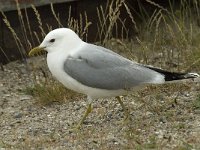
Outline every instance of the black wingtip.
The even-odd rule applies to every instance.
[[[186,75],[185,73],[185,78],[196,78],[200,76],[198,73],[187,73]]]
[[[165,76],[165,81],[181,80],[183,79],[196,78],[200,76],[198,73],[179,73],[166,71],[159,68],[157,68],[150,66],[146,66],[146,67],[162,74]]]
[[[165,77],[165,81],[167,81],[180,80],[184,79],[195,78],[199,77],[199,74],[195,73],[180,73],[170,72],[166,72],[168,73],[164,73]]]

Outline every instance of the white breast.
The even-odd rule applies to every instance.
[[[122,95],[128,91],[122,90],[106,90],[89,87],[82,84],[66,73],[63,68],[64,67],[64,63],[67,57],[67,54],[66,56],[61,53],[56,52],[52,52],[47,54],[47,61],[48,67],[53,76],[59,81],[66,87],[69,89],[70,89],[79,93],[85,94],[90,97],[93,98],[98,98],[109,97],[118,96]]]

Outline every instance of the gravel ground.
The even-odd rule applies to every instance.
[[[86,97],[81,95],[77,95],[65,100],[61,103],[56,102],[49,105],[37,105],[37,98],[27,94],[23,91],[28,87],[32,86],[36,83],[35,76],[39,77],[41,73],[41,69],[47,71],[45,61],[43,57],[29,59],[27,64],[19,62],[12,62],[4,66],[0,73],[0,145],[0,149],[70,149],[74,150],[85,149],[100,149],[104,150],[109,149],[175,149],[183,150],[190,149],[200,149],[200,101],[199,95],[200,85],[200,79],[181,81],[174,84],[169,84],[161,86],[151,86],[142,90],[135,92],[131,95],[124,97],[124,102],[130,111],[131,121],[123,122],[124,115],[120,106],[114,98],[104,99],[100,99],[93,104],[93,110],[84,123],[80,131],[71,131],[72,127],[79,121],[86,108],[87,104]],[[33,61],[35,66],[33,72]]]

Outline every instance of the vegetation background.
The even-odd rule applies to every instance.
[[[65,130],[68,136],[60,136],[61,131],[57,131],[61,127],[57,127],[51,132],[47,133],[45,137],[37,135],[34,137],[25,136],[23,142],[18,139],[14,142],[10,139],[4,139],[0,140],[0,148],[21,149],[33,148],[33,149],[57,147],[59,150],[60,141],[65,140],[73,140],[74,145],[72,147],[76,149],[81,147],[88,148],[87,144],[88,140],[92,147],[107,149],[114,148],[119,144],[119,149],[177,149],[181,150],[194,149],[200,149],[199,139],[200,135],[198,115],[200,107],[199,82],[185,82],[177,84],[169,84],[161,86],[150,86],[140,91],[135,95],[128,96],[125,102],[130,103],[135,99],[135,104],[131,106],[134,123],[119,127],[117,124],[108,123],[104,117],[108,115],[104,111],[99,108],[97,113],[97,117],[91,116],[90,120],[95,120],[88,123],[95,124],[94,126],[87,126],[78,133],[69,133]],[[171,0],[167,1],[169,7],[165,7],[160,3],[150,0],[145,0],[145,2],[152,6],[152,10],[148,9],[140,0],[137,0],[138,9],[136,11],[126,0],[111,0],[107,2],[106,7],[100,6],[96,8],[96,13],[99,21],[95,23],[97,30],[96,40],[95,44],[104,46],[115,51],[120,54],[140,63],[153,65],[167,70],[185,72],[191,71],[199,72],[200,62],[200,0],[180,0],[178,4]],[[84,99],[83,96],[68,90],[54,80],[44,66],[34,62],[30,62],[27,54],[28,50],[40,43],[45,36],[53,27],[42,20],[40,14],[34,5],[31,6],[38,24],[38,29],[34,30],[31,26],[29,17],[26,10],[22,12],[19,6],[20,4],[16,0],[16,4],[22,35],[24,36],[19,36],[12,26],[5,13],[1,11],[3,17],[3,21],[11,33],[16,45],[16,49],[20,55],[19,59],[23,60],[24,68],[32,71],[30,76],[31,80],[29,84],[23,83],[20,93],[33,96],[33,102],[34,107],[47,107],[48,111],[55,107],[59,107],[62,111],[60,104],[67,107],[66,102],[71,103],[67,106],[77,106],[72,99]],[[87,13],[80,14],[78,18],[75,18],[71,15],[72,7],[68,7],[68,16],[64,22],[60,19],[59,14],[55,11],[53,3],[51,6],[51,12],[54,18],[57,23],[57,27],[68,27],[74,30],[83,39],[87,41],[90,36],[89,31],[91,27],[95,24],[90,21]],[[4,66],[1,63],[2,87],[6,85],[7,80],[3,81],[3,75],[7,71],[11,63],[11,59],[5,50],[0,46],[1,52],[10,64]],[[105,135],[111,130],[113,130],[112,144],[106,142]],[[105,108],[118,108],[113,103],[110,105],[105,104]],[[105,103],[101,100],[96,105],[97,109],[99,105]],[[105,126],[100,123],[97,119],[105,121]],[[1,113],[2,120],[4,120],[5,113]],[[17,137],[17,131],[8,133],[16,135]],[[163,122],[163,126],[158,126],[159,122]],[[111,118],[116,114],[120,115],[122,112],[118,111]],[[79,111],[80,116],[82,109],[75,108]],[[117,116],[119,118],[108,120],[115,121],[121,117]],[[99,133],[100,129],[96,129],[95,126],[101,128],[101,133]],[[77,120],[75,114],[74,118],[71,122]],[[95,133],[97,137],[89,136]],[[34,142],[29,142],[32,137]],[[37,58],[42,60],[43,56]],[[118,129],[123,129],[119,133]],[[119,139],[114,136],[119,135]],[[175,139],[173,135],[178,135]],[[37,113],[43,113],[37,110]],[[143,118],[147,119],[144,122]],[[66,144],[66,147],[70,146]],[[128,19],[130,20],[127,24]]]

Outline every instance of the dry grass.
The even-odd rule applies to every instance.
[[[195,23],[195,17],[199,17],[199,3],[195,0],[189,3],[187,1],[183,0],[178,10],[174,10],[172,4],[169,0],[170,9],[166,9],[151,0],[145,0],[149,3],[157,8],[150,16],[146,11],[142,4],[138,1],[140,12],[139,11],[140,17],[143,23],[142,28],[138,28],[137,24],[132,14],[128,4],[123,0],[117,0],[108,2],[105,9],[101,6],[97,9],[97,13],[99,21],[97,25],[98,27],[98,37],[100,40],[100,44],[112,49],[116,49],[130,58],[142,63],[146,63],[155,64],[156,66],[168,69],[172,71],[178,71],[176,70],[187,71],[192,70],[196,66],[200,66],[200,54],[199,49],[200,45],[199,42],[200,33]],[[37,33],[31,29],[27,12],[24,17],[19,7],[18,1],[16,1],[16,5],[21,26],[23,33],[23,38],[27,42],[24,46],[3,12],[4,21],[6,25],[10,30],[17,45],[19,51],[24,58],[26,55],[25,49],[29,49],[35,44],[33,39],[36,38],[38,43],[39,44],[46,34],[44,28],[44,24],[36,7],[32,4],[32,8],[35,14],[41,32]],[[28,87],[27,90],[31,95],[38,97],[41,103],[48,104],[54,101],[65,99],[65,89],[57,83],[51,82],[47,84],[44,82],[41,84],[36,84],[33,88]],[[71,7],[69,7],[69,15],[67,21],[68,27],[74,30],[82,38],[87,39],[88,33],[88,29],[92,23],[89,21],[86,13],[80,14],[79,19],[74,19],[71,15]],[[136,40],[131,39],[127,40],[129,32],[128,28],[125,25],[126,18],[121,18],[120,16],[122,7],[124,7],[127,12],[127,16],[131,19],[133,27],[139,34],[136,36]],[[51,4],[51,11],[59,27],[64,27],[58,15],[54,9],[53,4]],[[122,39],[113,39],[113,32],[115,32]],[[49,30],[53,29],[50,25],[46,25]],[[193,8],[189,7],[192,3],[195,7]],[[27,35],[29,33],[31,38],[27,39]],[[122,28],[118,29],[119,24],[121,24]],[[26,23],[24,22],[24,18],[26,18]],[[120,31],[121,35],[117,32]],[[176,85],[174,89],[177,89]]]
[[[157,8],[150,16],[145,13],[144,8],[141,8],[142,14],[142,18],[144,24],[140,30],[139,28],[140,34],[136,38],[138,42],[141,46],[139,51],[142,51],[143,58],[139,57],[146,63],[152,58],[149,57],[155,57],[159,54],[160,67],[166,67],[168,62],[176,63],[178,67],[178,70],[188,70],[192,69],[187,66],[194,63],[195,65],[199,64],[199,60],[194,59],[194,53],[199,59],[199,53],[197,49],[200,47],[199,43],[195,42],[198,38],[200,33],[195,21],[195,17],[199,17],[194,13],[199,11],[196,9],[192,9],[186,0],[181,2],[180,9],[175,10],[169,0],[171,8],[168,10],[157,4],[149,0],[146,1]],[[192,1],[196,7],[194,8],[199,8],[199,4],[195,1]]]
[[[127,19],[125,18],[121,18],[121,10],[124,6],[127,12],[127,15],[131,20],[132,21],[134,30],[138,30],[136,23],[130,9],[127,5],[124,0],[116,0],[118,1],[113,1],[109,2],[108,0],[105,10],[101,5],[98,9],[97,7],[97,11],[98,19],[99,21],[97,25],[98,31],[97,37],[102,45],[110,46],[108,45],[107,45],[107,41],[113,38],[113,33],[115,34],[115,38],[120,38],[123,42],[123,40],[128,38],[129,33],[129,29],[125,25]],[[118,27],[121,26],[121,28]]]
[[[199,58],[200,54],[199,49],[200,45],[198,41],[200,40],[200,34],[197,22],[200,18],[199,9],[199,1],[194,0],[190,1],[182,0],[179,9],[174,9],[174,7],[170,0],[169,1],[170,7],[167,9],[160,5],[150,0],[146,0],[146,2],[152,5],[156,8],[152,14],[147,12],[144,6],[138,0],[139,9],[140,11],[134,14],[131,12],[137,12],[123,0],[111,1],[113,0],[107,2],[106,7],[101,6],[97,8],[97,14],[99,22],[97,24],[98,31],[97,34],[97,38],[101,44],[110,47],[109,40],[114,38],[113,33],[115,34],[115,37],[120,38],[122,44],[127,45],[125,49],[132,53],[136,57],[137,61],[145,63],[153,63],[149,60],[157,58],[160,62],[158,67],[166,67],[174,64],[177,66],[176,70],[184,70],[186,71],[191,70],[195,66],[199,66],[200,59]],[[40,33],[34,31],[31,27],[27,12],[22,13],[20,9],[18,1],[16,0],[16,5],[18,13],[22,35],[21,40],[12,27],[4,13],[2,12],[4,22],[11,32],[22,58],[27,57],[27,51],[34,46],[39,44],[49,30],[52,30],[51,25],[46,24],[42,21],[39,13],[34,5],[31,5],[38,22]],[[87,40],[89,27],[93,24],[88,19],[87,13],[81,14],[78,19],[74,19],[71,15],[71,7],[68,8],[69,16],[66,18],[68,27],[74,30],[83,39]],[[54,9],[53,4],[51,4],[51,12],[59,27],[64,27],[57,13]],[[126,12],[132,23],[127,26],[126,25],[127,18],[121,18],[121,8],[125,8]],[[127,44],[128,35],[130,34],[130,26],[138,33],[135,39],[129,39]],[[135,20],[134,16],[138,16],[142,23],[138,26],[139,22]],[[33,42],[36,38],[37,43]],[[44,31],[47,27],[48,31]]]
[[[140,11],[138,14],[141,21],[140,25],[134,18],[134,14],[132,14],[132,8],[123,0],[113,0],[109,2],[104,10],[102,6],[97,8],[97,13],[99,21],[97,25],[98,27],[98,31],[97,38],[100,39],[99,43],[114,50],[118,50],[118,52],[127,56],[130,58],[142,63],[148,63],[173,71],[182,71],[199,70],[200,64],[200,42],[200,32],[196,21],[200,19],[200,13],[199,11],[200,5],[199,1],[195,0],[188,1],[186,0],[182,0],[179,9],[175,10],[170,2],[170,9],[165,9],[160,5],[150,0],[145,1],[157,8],[155,10],[150,16],[139,0],[138,1]],[[130,144],[123,148],[126,149],[130,149],[135,148],[139,150],[146,149],[161,149],[165,147],[166,143],[170,141],[170,137],[166,137],[166,139],[161,142],[154,134],[142,135],[142,131],[136,130],[139,128],[151,132],[151,128],[155,126],[156,119],[164,117],[170,122],[176,122],[169,127],[174,130],[182,130],[190,128],[182,122],[188,119],[188,116],[177,116],[177,111],[180,109],[186,109],[186,111],[190,111],[200,108],[200,96],[191,104],[179,102],[180,93],[191,89],[191,86],[187,83],[183,84],[169,84],[162,86],[150,86],[143,90],[138,92],[135,98],[142,105],[135,110],[136,112],[143,108],[154,114],[154,119],[142,118],[143,116],[134,122],[134,127],[131,126],[125,133],[124,138],[128,140]],[[40,43],[42,39],[47,33],[44,29],[44,25],[50,30],[52,29],[51,25],[46,25],[41,19],[36,7],[32,5],[32,8],[35,13],[39,27],[41,32],[39,33],[32,30],[29,21],[28,15],[23,16],[19,8],[19,4],[16,2],[20,22],[23,29],[23,39],[20,39],[14,30],[3,12],[4,22],[11,32],[16,43],[18,50],[23,58],[26,57],[26,49],[29,49],[33,46]],[[39,84],[35,79],[35,86],[26,88],[25,92],[36,97],[37,101],[36,102],[41,105],[48,105],[57,102],[61,103],[75,95],[76,96],[81,96],[66,89],[61,85],[48,77],[44,77],[50,82],[42,81]],[[93,24],[88,19],[88,17],[86,13],[80,15],[78,19],[74,19],[71,15],[71,6],[69,9],[69,15],[67,19],[67,25],[82,37],[87,40],[89,27]],[[127,16],[131,19],[132,23],[131,25],[139,34],[133,39],[127,39],[129,34],[129,28],[125,26],[126,18],[120,17],[122,7],[124,7],[127,12]],[[178,145],[177,149],[182,150],[189,149],[193,149],[194,145],[189,145],[187,141],[184,141]],[[62,24],[58,14],[54,10],[53,4],[51,4],[51,11],[59,27],[65,26]],[[49,143],[54,138],[45,137],[35,141],[39,147],[44,144],[43,141]],[[83,140],[91,135],[84,132],[78,138]],[[28,41],[24,46],[21,41],[21,40]],[[119,39],[115,39],[112,33],[115,32],[115,34]],[[177,123],[180,119],[184,120],[179,124]],[[37,38],[37,43],[34,42],[33,38]],[[29,146],[33,142],[27,141]],[[119,24],[123,26],[119,30]],[[4,143],[0,143],[0,147],[5,144]],[[27,34],[31,35],[29,40]],[[171,93],[175,93],[172,98]],[[26,23],[24,22],[24,18],[26,18]],[[166,102],[163,102],[163,96]],[[190,7],[191,3],[194,7]],[[23,144],[20,148],[25,146]]]
[[[68,99],[72,99],[76,97],[81,97],[81,95],[77,93],[67,89],[64,87],[59,83],[54,80],[49,80],[46,82],[40,82],[40,84],[36,84],[32,87],[27,87],[24,91],[26,94],[31,95],[34,97],[36,97],[36,103],[39,105],[43,105],[41,106],[47,105],[51,105],[55,103],[59,103],[62,104],[62,103],[67,101]]]

